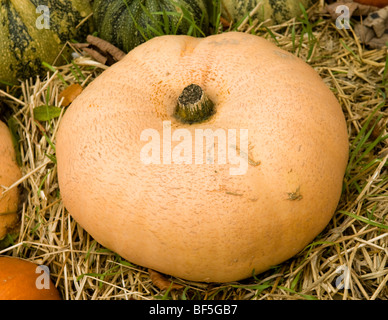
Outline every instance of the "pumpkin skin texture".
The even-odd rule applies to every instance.
[[[8,187],[21,178],[21,172],[16,160],[16,156],[10,132],[6,124],[0,121],[0,186],[7,186]],[[0,240],[2,240],[14,226],[18,221],[18,216],[17,211],[19,200],[19,192],[17,188],[14,188],[3,194],[3,189],[0,187]]]
[[[168,274],[190,280],[210,282],[236,281],[264,271],[298,253],[328,224],[338,204],[348,155],[348,140],[345,119],[338,101],[314,70],[300,59],[258,36],[235,32],[228,32],[204,38],[194,38],[186,36],[163,36],[152,39],[134,49],[123,59],[102,73],[73,102],[67,110],[59,126],[56,145],[59,185],[64,205],[77,222],[99,242],[134,263]],[[168,145],[169,137],[175,137],[171,144],[172,154],[179,143],[178,128],[191,133],[193,154],[196,146],[194,138],[200,129],[222,130],[242,135],[241,129],[248,129],[248,159],[246,171],[241,174],[230,174],[235,165],[228,154],[228,161],[180,163],[168,159],[169,151]],[[198,84],[214,104],[215,113],[205,121],[191,124],[183,123],[173,115],[181,91],[190,84]],[[150,139],[141,135],[151,129],[158,131],[160,139],[160,162],[146,164],[140,154]],[[208,148],[199,149],[192,157],[205,156],[222,145],[215,138]],[[243,146],[242,140],[237,140],[237,149]],[[171,134],[165,129],[169,122],[171,126]]]
[[[357,2],[361,4],[367,5],[374,6],[382,8],[388,5],[388,0],[355,0],[355,2]]]
[[[52,64],[62,49],[66,41],[73,39],[82,40],[91,30],[91,24],[85,23],[78,29],[75,28],[84,18],[92,12],[91,6],[88,1],[76,0],[20,0],[16,1],[6,0],[0,0],[0,54],[2,58],[0,61],[0,81],[12,84],[17,82],[18,79],[22,80],[39,75],[42,75],[46,69],[42,66],[42,62]],[[43,12],[36,12],[38,5],[46,6],[49,10],[49,29],[42,28]],[[63,53],[65,57],[69,58],[70,54],[70,50],[66,49]]]
[[[141,27],[147,35],[148,39],[156,35],[152,33],[148,35],[147,30],[147,23],[157,29],[157,24],[151,20],[141,6],[142,4],[149,13],[160,12],[181,12],[179,5],[187,9],[192,15],[195,20],[197,25],[201,26],[201,30],[207,31],[209,22],[205,0],[181,0],[175,1],[179,6],[174,5],[171,0],[153,0],[147,1],[133,0],[127,1],[128,5],[122,0],[95,0],[93,6],[93,15],[96,27],[99,34],[99,37],[111,43],[122,50],[126,53],[145,41],[144,37],[138,30],[137,25]],[[180,21],[180,17],[174,17],[169,15],[169,25],[174,27],[179,24],[177,34],[187,34],[190,26],[188,22],[184,19]],[[161,23],[164,21],[162,16],[153,15],[153,19]]]
[[[237,22],[244,18],[249,13],[261,2],[261,6],[258,10],[252,17],[252,19],[258,18],[260,22],[268,19],[272,19],[266,25],[274,25],[282,23],[290,19],[301,15],[302,13],[299,4],[300,2],[306,10],[312,5],[313,1],[311,0],[251,0],[247,1],[243,0],[221,0],[221,12],[223,17],[229,21]]]
[[[61,300],[59,292],[50,279],[48,287],[38,288],[36,282],[43,285],[48,285],[43,283],[43,280],[38,279],[43,274],[43,269],[37,270],[38,265],[28,261],[12,257],[0,257],[0,300]]]

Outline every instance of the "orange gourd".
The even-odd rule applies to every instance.
[[[0,257],[0,300],[61,300],[59,292],[54,285],[43,267],[41,267],[34,263],[17,258],[3,256],[5,257]]]
[[[348,140],[346,122],[338,101],[313,68],[300,59],[262,38],[245,33],[230,32],[203,38],[184,36],[163,36],[152,39],[132,50],[125,58],[108,69],[90,84],[71,104],[60,123],[56,146],[59,185],[64,205],[77,222],[99,242],[134,263],[171,275],[196,281],[223,282],[239,280],[264,271],[297,254],[321,232],[331,219],[340,198],[343,178],[348,156]]]
[[[19,193],[16,187],[5,192],[2,186],[9,187],[14,183],[21,178],[21,172],[16,161],[16,156],[10,132],[6,124],[0,121],[0,241],[4,238],[10,230],[14,227],[18,220],[17,210],[19,199]]]

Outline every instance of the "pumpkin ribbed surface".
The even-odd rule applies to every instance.
[[[156,35],[150,28],[157,28],[159,23],[164,23],[164,18],[160,13],[166,12],[171,30],[177,27],[176,34],[185,34],[189,31],[190,23],[181,17],[182,7],[190,13],[193,19],[200,28],[206,32],[208,25],[208,16],[206,8],[206,1],[200,0],[150,0],[146,1],[136,0],[129,1],[117,0],[95,0],[93,5],[94,21],[100,37],[127,52],[145,41],[145,36],[148,40]]]
[[[16,83],[18,79],[23,80],[31,76],[42,75],[45,69],[42,65],[42,61],[52,64],[57,57],[66,41],[73,39],[81,40],[84,37],[91,31],[89,23],[85,23],[79,30],[75,27],[88,15],[92,12],[91,7],[88,1],[78,0],[0,0],[0,81],[11,83]],[[47,6],[48,10],[48,29],[41,26],[42,17],[43,11],[37,13],[37,6]],[[68,57],[69,52],[65,51],[63,54]]]
[[[234,22],[240,21],[258,5],[261,4],[257,12],[253,15],[252,19],[259,19],[259,21],[264,21],[271,18],[270,24],[279,24],[297,16],[301,15],[302,12],[299,5],[302,4],[307,9],[312,4],[313,0],[236,0],[222,0],[221,3],[222,13],[225,18]]]

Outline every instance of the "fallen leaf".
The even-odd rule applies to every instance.
[[[63,97],[62,106],[67,106],[81,93],[83,89],[81,85],[74,83],[76,84],[72,84],[62,91],[59,95],[59,99],[60,101]]]
[[[169,280],[164,276],[160,273],[154,270],[150,269],[148,269],[149,274],[152,282],[155,286],[161,290],[165,290],[169,289],[173,290],[174,289],[178,290],[183,288],[183,285],[176,284]]]
[[[352,15],[358,16],[362,16],[367,15],[372,12],[376,11],[379,8],[375,7],[354,2],[352,1],[354,0],[340,0],[330,4],[326,4],[325,7],[325,11],[329,13],[332,17],[332,19],[336,19],[341,15],[344,13],[340,10],[337,10],[337,7],[344,6],[348,7],[349,13],[349,17],[354,16]]]
[[[33,109],[34,118],[39,121],[47,121],[51,120],[60,116],[62,109],[58,107],[46,105],[42,105],[37,107]]]
[[[366,5],[348,0],[340,0],[332,4],[326,6],[326,11],[336,20],[343,13],[342,10],[336,10],[340,6],[346,6],[348,9],[349,17],[354,16],[367,16],[359,22],[356,22],[354,26],[354,31],[360,42],[374,49],[378,49],[385,48],[388,41],[388,7],[379,9],[377,6]]]

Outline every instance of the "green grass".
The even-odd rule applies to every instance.
[[[57,68],[56,68],[50,64],[46,62],[42,62],[42,65],[48,69],[50,71],[54,73],[57,71]],[[68,84],[65,80],[61,73],[58,71],[57,75],[60,80],[61,80],[66,87]]]
[[[386,103],[385,95],[382,101],[370,114],[359,132],[352,142],[350,148],[350,154],[348,164],[345,173],[345,188],[349,190],[351,187],[355,187],[359,192],[363,188],[358,183],[358,177],[363,176],[364,172],[376,166],[381,162],[380,158],[373,157],[369,160],[369,156],[376,146],[384,140],[388,138],[388,135],[381,134],[375,139],[371,139],[372,132],[375,127],[383,117],[383,113],[376,116],[376,113],[384,107]]]
[[[306,11],[305,7],[300,3],[299,4],[300,8],[302,12],[302,17],[297,19],[301,22],[302,26],[302,35],[300,38],[299,44],[296,53],[297,56],[300,56],[300,51],[301,53],[302,46],[304,39],[303,40],[304,35],[307,35],[308,41],[308,51],[306,59],[306,61],[309,61],[312,57],[313,51],[315,46],[317,45],[318,41],[313,32],[317,25],[319,24],[320,20],[314,21],[316,22],[311,22]],[[293,26],[293,46],[295,49],[295,31]]]
[[[383,229],[388,230],[388,225],[386,224],[380,223],[373,220],[372,219],[374,218],[370,217],[366,218],[352,213],[350,212],[340,210],[339,213],[342,213],[347,215],[363,223]]]
[[[361,59],[349,46],[348,47],[344,41],[340,40],[341,45],[356,58],[357,61],[361,63]]]
[[[220,31],[222,26],[221,23],[221,0],[212,0],[210,13],[209,16],[209,23],[211,27],[212,32],[210,33],[215,34],[219,33],[219,29]]]

